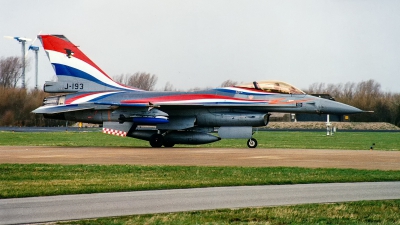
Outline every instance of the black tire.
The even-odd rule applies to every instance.
[[[174,143],[169,142],[165,142],[163,143],[164,147],[170,148],[174,146],[176,144]]]
[[[151,137],[149,142],[152,147],[155,148],[160,148],[163,144],[163,136],[160,134],[153,134]]]
[[[256,148],[258,143],[257,144],[257,140],[254,138],[250,138],[247,142],[247,146],[250,148]]]

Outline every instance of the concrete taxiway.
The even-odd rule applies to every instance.
[[[377,182],[373,183],[349,183],[282,185],[254,186],[226,187],[183,189],[151,191],[74,195],[10,199],[0,200],[0,224],[16,224],[78,219],[153,213],[171,212],[212,209],[247,207],[259,207],[313,203],[343,202],[350,201],[386,199],[400,199],[400,182]]]

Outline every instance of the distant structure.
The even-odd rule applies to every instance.
[[[3,37],[10,39],[14,39],[21,43],[22,51],[22,55],[21,59],[22,63],[22,85],[21,83],[22,88],[26,89],[25,78],[25,55],[26,57],[25,50],[25,43],[28,41],[32,41],[31,39],[19,37],[5,36]]]
[[[35,88],[37,91],[38,87],[38,55],[39,47],[30,45],[28,49],[29,50],[31,50],[35,52]]]

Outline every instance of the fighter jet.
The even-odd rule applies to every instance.
[[[87,57],[79,48],[62,35],[38,35],[57,76],[57,81],[46,81],[44,85],[44,91],[50,93],[58,93],[58,95],[45,98],[42,106],[34,110],[33,113],[42,114],[47,118],[97,124],[103,124],[103,133],[140,139],[148,141],[152,147],[172,147],[176,144],[202,144],[214,142],[223,139],[247,139],[247,146],[254,149],[257,145],[257,140],[253,138],[253,127],[267,126],[271,112],[327,114],[351,114],[364,112],[358,108],[338,102],[314,96],[308,95],[299,89],[287,83],[278,81],[256,81],[245,84],[202,91],[186,92],[145,91],[116,82]],[[216,130],[218,135],[213,134]]]

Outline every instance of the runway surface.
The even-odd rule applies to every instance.
[[[322,150],[300,149],[248,149],[198,148],[138,148],[104,147],[40,147],[0,146],[0,163],[40,163],[63,164],[126,164],[149,165],[188,165],[211,166],[252,166],[256,167],[281,166],[297,167],[320,168],[346,168],[365,169],[396,170],[400,170],[400,151],[381,151],[359,150]]]
[[[395,199],[400,199],[400,182],[377,182],[375,183],[351,183],[317,184],[283,185],[226,187],[146,191],[94,194],[57,196],[14,199],[6,199],[0,200],[0,224],[9,224],[29,223],[77,219],[140,214],[185,211],[228,208],[249,207],[259,207],[313,203],[339,202],[364,200]]]

